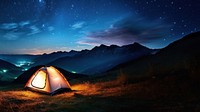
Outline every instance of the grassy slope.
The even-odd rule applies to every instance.
[[[18,111],[23,112],[48,111],[67,112],[65,111],[82,112],[94,112],[111,111],[109,112],[118,111],[163,111],[200,111],[200,107],[199,86],[194,86],[194,83],[190,80],[185,81],[186,76],[172,76],[159,79],[152,79],[147,81],[143,81],[139,83],[126,83],[127,80],[125,75],[120,75],[115,80],[103,82],[75,84],[71,85],[74,91],[53,96],[44,95],[37,93],[17,88],[23,88],[19,86],[14,87],[0,88],[2,90],[0,93],[0,107],[1,111],[14,112]]]

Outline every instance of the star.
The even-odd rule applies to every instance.
[[[71,5],[71,11],[74,7],[74,4]]]
[[[199,11],[197,10],[199,7],[200,1],[196,0],[195,2],[188,0],[183,0],[180,2],[176,0],[103,0],[31,0],[28,2],[23,2],[23,0],[10,0],[11,2],[5,0],[1,0],[3,5],[0,5],[1,12],[0,15],[0,35],[4,38],[0,38],[0,49],[9,49],[4,51],[17,52],[21,48],[14,50],[8,44],[12,36],[17,41],[12,41],[17,47],[23,43],[27,43],[27,45],[22,47],[33,48],[38,47],[43,48],[52,47],[59,47],[58,43],[67,45],[67,43],[74,42],[74,45],[66,46],[76,50],[75,46],[79,45],[80,43],[87,48],[90,48],[95,45],[103,44],[103,40],[96,40],[100,37],[106,37],[105,40],[114,34],[119,34],[123,33],[127,30],[129,34],[123,34],[124,38],[120,38],[120,43],[127,42],[125,39],[131,37],[135,37],[135,33],[142,32],[141,35],[146,34],[146,28],[151,28],[148,33],[153,34],[150,32],[158,31],[160,36],[161,33],[166,37],[162,37],[157,41],[149,40],[152,41],[151,46],[158,46],[162,48],[170,42],[174,41],[185,35],[189,34],[191,32],[196,32],[200,30],[199,22],[198,18],[200,18]],[[43,45],[42,41],[35,45],[28,43],[39,39],[48,39],[55,36],[57,42],[51,41]],[[72,28],[73,24],[82,23],[87,23],[77,30]],[[87,37],[92,39],[95,43],[89,42],[76,42],[79,41],[86,41]],[[19,24],[28,21],[28,24],[22,28]],[[108,39],[108,43],[119,44],[116,42]],[[148,46],[145,42],[140,43]],[[165,43],[162,45],[158,42]],[[108,31],[106,34],[103,32]],[[167,38],[171,35],[170,39]]]
[[[17,4],[14,0],[14,5],[16,5]]]
[[[173,24],[176,24],[176,22],[173,22]]]

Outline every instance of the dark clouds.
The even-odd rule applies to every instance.
[[[170,26],[166,24],[159,20],[146,21],[144,18],[133,16],[126,18],[117,22],[109,28],[105,30],[89,32],[86,37],[82,40],[77,43],[81,44],[94,45],[98,45],[102,44],[109,45],[113,44],[122,45],[130,44],[134,42],[144,43],[148,43],[155,40],[164,38],[169,32],[169,30],[168,32]]]

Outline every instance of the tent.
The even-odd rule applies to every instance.
[[[46,93],[49,94],[54,94],[61,91],[71,90],[70,84],[68,82],[61,72],[60,72],[55,68],[52,66],[48,67],[42,67],[33,74],[26,84],[25,87],[26,88],[40,92]]]

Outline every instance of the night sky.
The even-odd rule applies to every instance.
[[[1,0],[0,3],[0,54],[34,54],[49,53],[55,51],[64,51],[88,49],[101,44],[109,45],[113,44],[120,45],[130,44],[136,42],[151,48],[162,48],[174,41],[190,33],[195,32],[200,30],[200,0]]]

